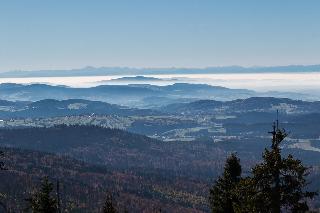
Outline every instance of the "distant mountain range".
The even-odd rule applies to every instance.
[[[249,67],[233,66],[219,67],[197,68],[138,68],[116,67],[102,67],[98,68],[92,67],[87,67],[79,69],[63,70],[49,70],[27,71],[12,71],[4,72],[0,73],[0,77],[43,77],[84,76],[94,76],[117,75],[132,75],[165,74],[199,74],[222,73],[260,73],[267,72],[271,73],[278,72],[316,72],[320,71],[320,65],[289,65],[287,66],[258,67]]]
[[[88,88],[73,88],[62,86],[53,86],[42,84],[23,85],[19,84],[0,84],[0,99],[14,101],[37,101],[45,99],[54,99],[58,100],[75,99],[84,99],[94,101],[100,101],[132,107],[156,107],[173,103],[188,102],[204,99],[228,100],[238,98],[245,98],[255,96],[256,92],[243,89],[230,89],[222,87],[205,85],[206,84],[194,84],[176,83],[176,84],[165,86],[159,86],[146,84],[116,85],[104,85]]]
[[[290,93],[273,92],[259,93],[251,90],[241,89],[233,89],[217,86],[213,86],[201,84],[176,83],[172,85],[160,86],[145,84],[113,85],[104,85],[88,88],[74,88],[62,86],[54,86],[43,84],[34,84],[28,85],[5,83],[7,84],[0,84],[0,99],[11,101],[39,101],[45,99],[65,100],[70,99],[82,99],[94,101],[100,101],[129,107],[140,108],[155,108],[175,103],[185,103],[207,99],[221,101],[228,101],[238,99],[245,99],[251,97],[287,97],[292,99],[311,100],[319,100],[319,97],[312,95],[308,95],[296,93]]]

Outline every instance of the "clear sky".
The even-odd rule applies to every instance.
[[[197,67],[238,65],[249,66],[300,64],[320,64],[320,0],[160,0],[0,0],[0,71],[23,69],[27,70],[46,69],[75,68],[87,66],[171,67]]]

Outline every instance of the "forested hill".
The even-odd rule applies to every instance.
[[[217,168],[221,169],[223,164],[220,160],[225,158],[226,152],[209,142],[198,143],[186,142],[163,142],[141,135],[130,133],[122,130],[105,128],[94,126],[71,126],[61,125],[48,128],[36,128],[0,129],[0,146],[20,148],[62,154],[70,156],[76,159],[95,164],[108,166],[119,169],[134,169],[139,168],[142,170],[155,169],[169,175],[174,175],[195,177],[207,179],[216,175],[219,171]],[[201,161],[201,166],[198,165]]]
[[[66,188],[63,193],[67,196],[66,200],[70,200],[83,209],[75,212],[99,212],[105,198],[105,193],[110,190],[120,194],[116,199],[120,206],[128,208],[132,212],[156,212],[160,208],[166,212],[199,212],[208,210],[207,201],[208,192],[212,180],[223,167],[223,163],[226,153],[219,148],[207,143],[194,143],[184,142],[168,143],[152,139],[145,136],[130,133],[122,130],[103,128],[95,126],[70,126],[62,125],[48,128],[30,128],[0,129],[0,145],[4,151],[9,171],[1,171],[5,183],[11,183],[16,187],[8,189],[9,184],[3,184],[1,191],[8,196],[7,202],[13,206],[25,199],[34,186],[39,183],[39,178],[48,175],[55,181],[57,177]]]

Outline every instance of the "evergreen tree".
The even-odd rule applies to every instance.
[[[238,199],[234,195],[233,191],[236,186],[241,179],[241,167],[239,158],[233,153],[227,160],[224,169],[223,175],[218,178],[215,182],[213,186],[210,190],[210,195],[209,199],[211,211],[214,213],[218,213],[222,212],[227,213],[234,213],[234,207],[233,209],[234,204],[238,202]]]
[[[103,213],[117,213],[117,212],[113,198],[114,197],[110,194],[108,194],[103,208]]]
[[[56,213],[57,211],[57,201],[52,195],[53,188],[53,184],[49,181],[48,177],[45,177],[42,182],[40,190],[34,194],[31,198],[27,199],[28,204],[28,210],[31,210],[31,212],[36,213]]]
[[[239,197],[240,201],[237,205],[237,212],[266,212],[279,213],[284,210],[292,212],[304,212],[308,210],[308,206],[306,201],[308,198],[312,198],[317,194],[314,192],[309,192],[304,190],[307,184],[306,177],[308,174],[308,168],[302,165],[301,161],[297,159],[294,159],[292,155],[282,158],[280,145],[287,136],[286,130],[279,130],[278,124],[273,126],[272,136],[272,144],[270,150],[266,149],[263,154],[263,161],[252,169],[252,176],[242,180],[235,191],[236,196]]]
[[[5,156],[3,151],[0,151],[0,170],[7,170],[6,166],[5,168],[5,164],[4,160]],[[2,198],[6,196],[2,194],[0,194],[0,199],[1,197],[0,204],[0,209],[4,211],[4,212],[8,212],[8,210],[6,206],[5,202],[2,201]]]
[[[1,158],[0,165],[0,170],[7,170],[5,166],[4,159],[4,152],[2,151],[0,151],[0,160]]]

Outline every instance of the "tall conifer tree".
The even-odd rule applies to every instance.
[[[115,204],[113,198],[114,197],[110,194],[108,194],[106,199],[105,202],[103,209],[103,213],[117,213],[117,208],[116,210]]]
[[[229,213],[234,213],[233,204],[238,202],[237,198],[233,195],[233,191],[239,182],[241,178],[241,167],[239,158],[233,153],[227,160],[224,169],[223,175],[218,178],[215,182],[213,186],[210,191],[210,195],[209,199],[211,211],[214,213],[218,213],[222,212]]]
[[[42,182],[41,187],[31,198],[27,199],[28,204],[28,208],[27,209],[33,213],[56,213],[57,211],[57,200],[54,198],[53,193],[53,185],[54,184],[49,181],[48,177],[45,177]]]
[[[278,122],[277,123],[273,125],[273,131],[269,132],[272,134],[272,140],[271,149],[265,149],[262,157],[263,161],[252,169],[252,177],[249,177],[242,180],[238,186],[236,191],[236,195],[240,200],[237,207],[237,212],[266,212],[279,213],[285,210],[292,212],[304,212],[308,210],[307,199],[313,198],[317,193],[304,190],[308,183],[307,182],[306,177],[308,174],[308,168],[304,166],[300,160],[294,158],[291,154],[286,157],[281,156],[281,149],[280,145],[288,135],[284,129],[279,129]]]

